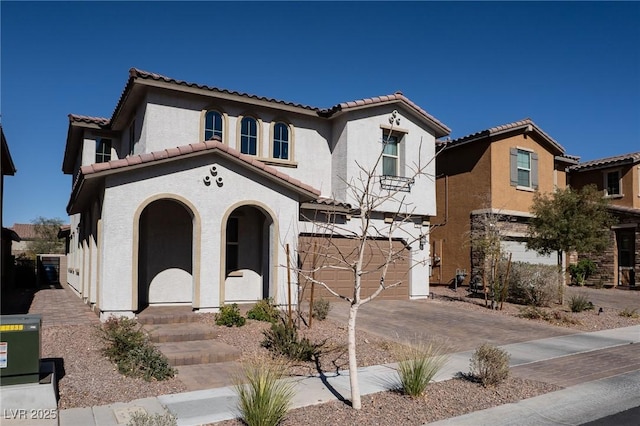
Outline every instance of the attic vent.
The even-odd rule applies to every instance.
[[[397,176],[384,175],[380,177],[380,181],[382,189],[389,190],[407,192],[411,192],[411,187],[415,182],[415,178],[409,178]]]

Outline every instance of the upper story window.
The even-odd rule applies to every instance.
[[[285,160],[289,160],[289,145],[290,141],[289,134],[289,128],[285,123],[279,122],[274,125],[273,144],[273,158]]]
[[[398,137],[393,135],[383,136],[382,169],[382,176],[399,176],[399,156]]]
[[[524,189],[538,189],[538,155],[531,151],[523,149],[511,148],[510,153],[511,158],[510,165],[510,182],[512,186]]]
[[[257,120],[251,117],[244,117],[241,121],[240,144],[240,151],[245,154],[253,155],[257,155],[258,137],[258,127]]]
[[[111,139],[100,138],[96,140],[96,163],[107,162],[111,160],[111,153],[112,143]]]
[[[214,136],[218,136],[223,141],[223,119],[222,114],[216,111],[207,111],[205,116],[204,135],[204,140],[211,140]]]
[[[605,196],[621,196],[622,194],[620,178],[620,171],[612,171],[610,172],[606,172],[604,177],[605,179]]]

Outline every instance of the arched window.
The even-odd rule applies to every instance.
[[[279,122],[274,125],[273,144],[273,157],[278,159],[289,160],[289,130],[288,126],[284,123]]]
[[[223,141],[223,117],[219,112],[215,111],[207,111],[205,116],[204,135],[204,140],[211,140],[214,136],[218,136]]]
[[[257,131],[257,122],[254,118],[248,117],[244,117],[241,122],[240,143],[241,152],[245,154],[253,155],[257,155],[257,146],[258,142]]]

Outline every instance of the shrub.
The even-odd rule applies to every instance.
[[[520,262],[512,262],[511,271],[509,277],[509,301],[516,303],[535,306],[549,306],[550,302],[558,295],[558,292],[561,287],[562,277],[556,266],[550,265],[539,265]]]
[[[225,305],[221,307],[219,312],[215,314],[215,319],[216,325],[225,326],[230,327],[235,326],[239,327],[245,324],[246,320],[240,313],[238,305],[234,303],[230,305]]]
[[[414,397],[420,396],[425,392],[426,388],[435,375],[444,365],[448,359],[446,352],[446,346],[442,343],[432,342],[426,343],[420,342],[415,345],[400,345],[394,350],[398,363],[398,372],[400,383],[400,390],[407,395]]]
[[[471,375],[474,377],[486,387],[496,385],[507,379],[509,372],[509,362],[510,356],[506,351],[487,343],[486,343],[477,348],[472,357],[470,365]]]
[[[159,414],[151,415],[146,413],[138,412],[134,412],[131,416],[127,426],[177,426],[177,421],[176,417],[169,413],[165,414]]]
[[[548,312],[541,308],[536,306],[527,306],[529,307],[521,308],[518,317],[529,319],[534,319],[551,320]]]
[[[278,360],[272,360],[268,362],[261,360],[253,360],[243,364],[243,384],[238,379],[235,388],[238,395],[238,407],[243,421],[250,426],[274,426],[279,424],[284,418],[289,408],[293,394],[293,383],[282,380],[286,371],[286,364]]]
[[[584,284],[586,279],[591,275],[596,272],[597,268],[595,263],[589,259],[581,259],[577,264],[573,264],[569,265],[568,270],[571,277],[574,282],[582,287]]]
[[[281,319],[280,323],[274,323],[269,330],[263,332],[265,338],[261,345],[277,355],[283,355],[293,360],[304,361],[312,361],[320,352],[320,348],[323,344],[313,344],[306,338],[299,339],[297,330],[295,326]]]
[[[621,311],[619,312],[619,316],[631,318],[637,318],[640,316],[636,308],[632,308],[626,307]]]
[[[163,380],[175,376],[175,370],[170,366],[166,357],[156,348],[150,342],[140,326],[135,320],[123,317],[110,317],[103,325],[101,329],[101,337],[106,344],[102,353],[116,364],[119,372],[128,376],[141,377],[148,381],[153,380]]]
[[[588,299],[586,295],[581,294],[571,295],[569,302],[569,306],[572,312],[577,313],[587,310],[590,310],[594,308],[594,305]]]
[[[273,304],[273,300],[270,298],[258,301],[254,307],[247,312],[247,318],[256,320],[261,321],[274,323],[277,322],[280,316],[280,312],[277,307]]]
[[[312,313],[313,317],[318,319],[318,320],[322,321],[326,319],[331,308],[329,301],[323,298],[321,298],[313,302]]]

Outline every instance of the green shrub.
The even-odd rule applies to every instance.
[[[623,310],[619,312],[619,316],[631,318],[638,318],[639,316],[637,308],[631,308],[627,307],[623,309]]]
[[[246,320],[240,313],[238,305],[234,303],[230,305],[225,305],[221,307],[219,312],[215,314],[215,321],[216,325],[225,326],[230,327],[235,326],[239,327],[245,324]]]
[[[407,395],[414,397],[418,397],[425,393],[426,388],[435,375],[444,365],[448,359],[446,352],[446,346],[441,343],[434,342],[426,343],[420,342],[414,345],[400,345],[395,348],[394,352],[398,361],[398,374],[400,382],[400,390]]]
[[[318,319],[318,320],[322,321],[326,319],[331,308],[329,301],[323,298],[314,301],[312,308],[312,313],[313,317]]]
[[[487,343],[486,343],[477,348],[472,357],[470,365],[471,375],[474,377],[486,387],[496,385],[507,379],[509,372],[509,362],[510,356],[506,351]]]
[[[238,395],[238,407],[243,421],[249,426],[275,426],[282,422],[290,406],[293,395],[293,383],[282,380],[286,371],[286,364],[281,361],[275,360],[268,362],[261,360],[255,360],[243,364],[243,383],[236,384],[235,388]]]
[[[131,416],[127,426],[177,426],[177,421],[176,417],[169,413],[165,414],[159,414],[151,415],[146,413],[138,412],[134,412]]]
[[[597,266],[594,262],[589,259],[582,259],[576,264],[572,264],[568,266],[568,271],[573,281],[578,285],[583,286],[587,278],[597,271]]]
[[[571,296],[569,300],[569,306],[572,312],[577,313],[582,312],[588,310],[594,309],[594,305],[588,299],[586,295],[581,294],[577,294]]]
[[[273,300],[270,298],[258,301],[254,307],[247,312],[247,318],[256,320],[261,321],[273,323],[277,322],[280,316],[280,312],[277,307],[273,304]]]
[[[101,336],[106,345],[103,349],[103,354],[115,363],[120,373],[134,377],[141,377],[148,381],[153,380],[163,380],[175,376],[175,370],[170,366],[166,357],[155,347],[151,344],[140,326],[135,320],[123,317],[110,317],[103,325],[101,329]]]
[[[536,306],[549,306],[550,302],[556,298],[562,282],[562,277],[556,266],[548,265],[531,264],[520,262],[513,262],[509,276],[509,293],[508,297],[509,301],[520,304]]]
[[[310,361],[319,355],[322,344],[313,344],[306,338],[299,339],[297,330],[295,326],[282,319],[279,323],[274,323],[269,330],[263,332],[265,338],[261,345],[276,354],[285,356],[292,360],[305,361]]]

